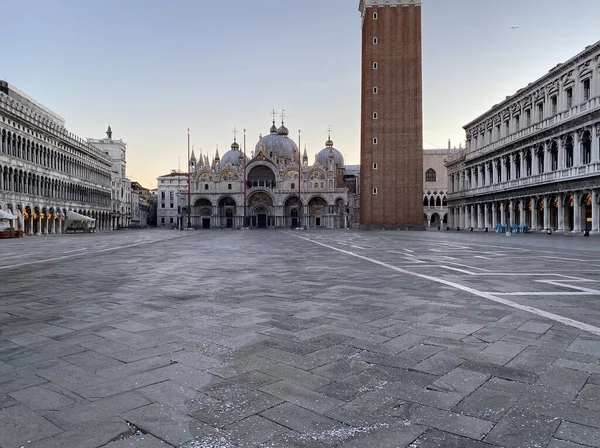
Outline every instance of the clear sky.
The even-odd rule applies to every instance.
[[[188,126],[196,152],[213,154],[217,145],[222,156],[233,140],[233,128],[247,129],[247,149],[253,149],[260,133],[268,133],[273,108],[286,110],[286,124],[294,140],[302,129],[302,147],[306,142],[311,164],[327,138],[327,127],[332,126],[332,139],[349,164],[359,164],[360,108],[361,21],[356,0],[2,0],[2,24],[0,28],[1,77],[66,119],[67,128],[81,137],[102,138],[109,122],[114,136],[128,142],[127,176],[153,189],[157,176],[186,165]],[[600,39],[600,0],[423,0],[424,147],[446,147],[449,137],[456,146],[465,139],[462,126],[559,64]]]

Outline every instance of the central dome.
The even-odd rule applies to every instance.
[[[274,123],[269,134],[260,139],[255,148],[255,154],[257,154],[261,149],[267,157],[291,160],[297,159],[299,152],[296,143],[288,137],[289,130],[283,125],[277,130]]]

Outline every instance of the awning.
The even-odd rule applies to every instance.
[[[67,211],[67,215],[66,218],[67,220],[78,221],[83,221],[94,222],[95,220],[96,219],[83,215],[79,214],[73,211]]]
[[[17,216],[14,215],[1,209],[0,210],[0,219],[12,220],[17,219]]]

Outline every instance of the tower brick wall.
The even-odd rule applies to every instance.
[[[423,228],[423,222],[422,81],[421,16],[421,0],[362,0],[359,7],[363,17],[362,40],[361,157],[361,175],[360,222],[365,227],[375,226],[409,228]]]

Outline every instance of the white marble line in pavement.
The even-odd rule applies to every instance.
[[[600,328],[595,326],[571,319],[567,317],[552,313],[533,307],[520,304],[497,296],[491,293],[474,289],[457,283],[427,275],[409,271],[378,260],[357,254],[353,252],[334,247],[308,238],[299,236],[286,232],[293,237],[307,241],[327,248],[336,251],[379,265],[403,274],[421,278],[433,282],[443,284],[486,299],[492,301],[517,309],[524,311],[582,330],[586,331],[595,335],[600,336]]]
[[[150,241],[144,241],[128,245],[118,246],[100,250],[92,251],[85,253],[79,253],[68,255],[47,259],[39,260],[23,263],[12,265],[4,266],[0,266],[0,270],[4,270],[16,268],[26,266],[50,262],[63,260],[82,256],[83,255],[95,254],[113,251],[133,247],[149,244],[156,242],[168,241],[179,237],[175,237],[173,238],[169,238]]]

